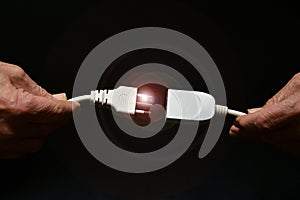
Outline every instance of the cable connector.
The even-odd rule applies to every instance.
[[[166,118],[202,121],[211,119],[215,114],[225,116],[228,114],[232,115],[237,116],[245,115],[245,113],[229,109],[225,106],[217,105],[216,106],[214,97],[212,95],[205,93],[196,91],[176,90],[172,89],[168,89],[167,100],[166,114]],[[112,90],[97,90],[91,91],[90,95],[79,96],[69,100],[70,101],[75,101],[79,102],[89,100],[93,103],[103,105],[101,106],[109,105],[114,108],[117,112],[121,112],[131,114],[137,114],[135,113],[145,114],[150,113],[150,108],[153,104],[155,97],[150,96],[146,94],[138,94],[137,88],[132,87],[121,86],[117,88]]]
[[[121,86],[117,88],[112,90],[97,90],[91,91],[90,100],[94,103],[98,103],[102,105],[109,105],[115,108],[116,111],[130,114],[134,114],[136,113],[135,106],[136,108],[137,92],[137,88],[131,87]]]
[[[167,99],[167,118],[177,119],[192,120],[202,121],[210,119],[214,116],[215,112],[215,99],[210,95],[206,93],[196,91],[192,91],[180,90],[169,89]]]
[[[167,106],[167,118],[179,119],[192,120],[202,121],[211,119],[215,114],[222,115],[220,116],[225,116],[228,114],[232,115],[237,116],[245,115],[245,113],[228,109],[228,107],[215,104],[215,100],[213,96],[209,94],[201,92],[196,91],[192,91],[180,90],[168,89]]]

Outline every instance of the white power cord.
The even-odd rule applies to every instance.
[[[176,90],[172,89],[168,89],[167,102],[166,114],[166,118],[176,119],[193,120],[201,121],[210,119],[216,114],[223,116],[230,115],[236,116],[240,116],[245,115],[245,113],[229,109],[227,106],[215,105],[215,99],[209,94],[205,93],[196,91]],[[131,114],[140,113],[142,114],[149,113],[149,109],[152,105],[155,97],[144,94],[137,94],[137,88],[131,87],[121,86],[117,88],[112,90],[97,90],[91,91],[91,95],[85,95],[69,99],[69,101],[73,101],[80,102],[88,100],[94,103],[98,103],[104,105],[109,105],[115,108],[116,111]],[[138,107],[144,109],[135,109]]]
[[[84,96],[79,96],[68,100],[68,101],[72,101],[80,103],[80,102],[84,101],[91,100],[91,95],[82,95]]]
[[[232,115],[237,117],[240,116],[245,115],[247,114],[239,111],[238,111],[230,109],[229,110],[227,106],[216,105],[216,113],[220,115]]]

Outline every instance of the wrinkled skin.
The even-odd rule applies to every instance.
[[[300,157],[300,73],[298,73],[274,96],[261,108],[254,109],[250,109],[249,114],[237,118],[236,121],[230,130],[230,134],[233,136],[265,142],[272,144],[287,152],[288,152]]]
[[[0,62],[0,158],[16,158],[38,151],[42,146],[46,137],[49,133],[65,123],[72,115],[72,111],[80,105],[78,104],[66,101],[65,100],[66,98],[64,94],[54,95],[53,96],[34,82],[20,67],[6,63]]]

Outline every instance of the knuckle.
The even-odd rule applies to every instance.
[[[0,69],[2,68],[3,73],[4,73],[9,76],[12,77],[21,77],[26,75],[25,71],[20,67],[18,66],[17,65],[0,62]]]
[[[12,65],[13,64],[10,64],[3,62],[0,61],[0,68],[5,69],[6,72],[8,68],[9,69],[10,69]]]
[[[293,78],[296,79],[300,79],[300,72],[299,72],[295,74]]]
[[[42,96],[47,96],[48,94],[48,92],[40,86],[39,85],[35,86],[38,87],[38,93]]]
[[[267,101],[266,104],[267,105],[271,105],[275,103],[275,97],[273,97]]]
[[[294,76],[292,79],[291,84],[292,89],[293,87],[297,89],[300,89],[300,73],[298,73],[295,75]]]
[[[20,67],[16,65],[12,65],[12,68],[11,69],[13,74],[18,77],[24,77],[26,74],[24,70]]]
[[[274,95],[273,97],[267,101],[266,105],[271,105],[279,103],[281,100],[281,99],[278,94]]]
[[[293,98],[289,98],[285,100],[283,105],[286,111],[286,113],[292,112],[295,111],[296,107],[296,103],[294,99]]]

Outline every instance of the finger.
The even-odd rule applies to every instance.
[[[34,95],[46,97],[51,98],[53,98],[51,94],[49,93],[35,82],[27,75],[23,69],[15,65],[7,64],[8,67],[5,68],[5,70],[9,77],[11,83],[17,88],[21,88]]]
[[[80,105],[76,102],[63,101],[57,100],[54,98],[52,99],[38,96],[26,95],[27,101],[26,99],[24,103],[26,108],[25,116],[26,114],[27,119],[32,122],[43,123],[56,123],[63,122],[70,118],[72,115],[72,111],[79,107]]]
[[[241,138],[249,140],[258,141],[262,141],[262,139],[263,141],[262,136],[267,133],[256,132],[258,131],[245,130],[241,131],[241,128],[237,127],[234,125],[232,125],[231,129],[230,127],[229,135],[233,137]]]
[[[67,97],[65,93],[61,93],[57,94],[54,94],[52,95],[55,99],[65,101],[67,100]]]
[[[266,141],[272,143],[276,138],[274,136],[274,132],[283,127],[288,123],[286,111],[276,104],[272,106],[266,106],[260,109],[253,113],[247,114],[248,115],[238,117],[235,121],[233,126],[231,127],[229,132],[231,136],[236,137],[242,137],[247,139],[252,140]],[[268,135],[272,135],[271,139]],[[282,136],[280,134],[275,134]]]
[[[259,108],[252,108],[247,110],[248,112],[248,114],[256,112],[262,109],[261,107]]]
[[[264,131],[273,130],[284,125],[284,124],[288,123],[290,118],[292,117],[292,113],[290,109],[290,107],[288,107],[283,104],[277,104],[275,105],[265,106],[261,109],[253,113],[248,114],[244,116],[241,116],[236,119],[236,126],[240,128],[242,132],[244,130],[249,130],[261,132]]]
[[[285,126],[281,128],[275,129],[277,130],[270,130],[268,131],[266,130],[262,132],[250,130],[241,130],[241,128],[237,127],[234,124],[230,129],[229,133],[231,137],[236,137],[243,138],[249,140],[260,141],[265,142],[271,144],[278,144],[280,143],[293,141],[295,138],[294,134],[295,130],[288,125]]]

